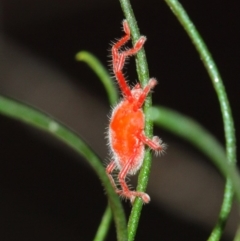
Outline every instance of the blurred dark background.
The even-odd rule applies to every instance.
[[[92,52],[107,66],[111,41],[122,36],[121,25],[123,15],[118,1],[34,0],[3,0],[0,2],[1,14],[0,57],[1,67],[0,93],[27,103],[43,110],[72,128],[85,139],[103,160],[107,160],[107,150],[104,137],[104,132],[108,122],[107,116],[110,109],[104,89],[98,79],[86,65],[75,61],[75,54],[82,49]],[[87,164],[71,150],[48,135],[0,115],[1,155],[0,182],[0,218],[0,240],[92,240],[107,203],[101,183]],[[215,222],[220,207],[224,182],[216,170],[203,155],[186,143],[163,130],[154,130],[169,146],[167,154],[154,162],[155,167],[149,185],[149,192],[153,201],[144,207],[136,240],[206,240]],[[159,83],[153,96],[154,103],[163,105],[177,110],[199,121],[224,144],[224,136],[220,111],[215,92],[199,57],[189,39],[164,1],[141,1],[133,0],[132,4],[142,34],[148,37],[145,47],[151,76],[156,77]],[[205,40],[219,68],[225,84],[235,120],[236,132],[239,137],[239,89],[240,35],[239,6],[238,2],[220,1],[181,1]],[[234,209],[223,240],[231,240],[236,228],[238,217]],[[133,61],[131,59],[126,72],[129,80],[135,83],[137,78]],[[107,240],[116,240],[113,224]],[[130,209],[129,203],[123,203],[128,216]]]

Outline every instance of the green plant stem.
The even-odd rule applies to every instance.
[[[119,0],[125,17],[128,22],[131,31],[131,35],[133,44],[139,39],[140,35],[136,20],[129,0]],[[142,201],[137,197],[132,208],[128,223],[128,240],[131,241],[135,240],[136,230],[137,230],[142,208]],[[147,150],[144,157],[144,161],[139,174],[138,181],[137,190],[145,192],[147,186],[150,173],[152,159],[151,154],[149,150]],[[149,72],[144,49],[140,50],[136,57],[136,62],[138,77],[140,82],[143,87],[148,83],[149,79]],[[151,138],[153,131],[153,126],[152,122],[149,117],[150,116],[145,115],[145,134]],[[145,114],[152,105],[151,97],[149,95],[145,102],[144,107]]]
[[[205,129],[194,120],[181,114],[177,112],[164,107],[157,106],[150,109],[149,114],[154,123],[158,125],[188,141],[196,147],[208,157],[224,176],[229,179],[232,183],[239,203],[240,203],[240,177],[239,172],[236,166],[231,165],[225,160],[227,159],[224,148],[220,145],[218,141]],[[224,214],[224,210],[222,214]]]
[[[164,0],[168,5],[179,21],[184,28],[188,35],[192,41],[199,54],[202,61],[209,75],[213,85],[218,97],[222,114],[223,119],[225,136],[226,142],[226,150],[227,158],[228,162],[234,165],[237,159],[236,156],[236,139],[235,135],[234,124],[230,107],[229,103],[223,82],[219,72],[215,63],[207,47],[199,33],[182,6],[177,0]],[[215,241],[219,240],[222,234],[225,223],[229,215],[233,198],[234,193],[231,184],[230,180],[227,180],[225,190],[228,192],[224,194],[224,198],[218,221],[209,238],[208,241]],[[225,213],[223,217],[222,213]]]
[[[78,61],[82,61],[86,63],[94,72],[99,78],[105,88],[110,103],[113,107],[117,102],[119,97],[118,96],[118,92],[116,87],[108,72],[102,63],[92,54],[86,51],[80,51],[80,52],[76,54],[76,58]],[[104,240],[106,235],[107,235],[110,225],[112,219],[111,210],[109,207],[107,207],[97,231],[94,241],[100,241]]]
[[[187,140],[194,145],[207,156],[208,156],[213,163],[225,177],[227,180],[225,187],[224,197],[224,201],[222,207],[220,211],[218,220],[212,233],[209,240],[217,240],[221,237],[227,217],[231,208],[231,203],[225,195],[232,194],[232,185],[236,193],[236,196],[240,204],[240,180],[239,173],[237,167],[231,165],[227,162],[227,158],[224,150],[214,137],[196,122],[188,117],[184,116],[180,114],[175,111],[162,107],[157,106],[152,108],[149,113],[153,121],[158,125]]]
[[[41,112],[26,105],[22,104],[18,102],[2,96],[0,96],[0,113],[11,118],[21,121],[36,128],[43,130],[50,134],[54,136],[59,140],[63,141],[67,145],[74,150],[80,155],[84,157],[88,162],[94,170],[105,187],[108,198],[113,214],[116,226],[117,232],[118,241],[127,241],[126,222],[123,209],[118,197],[115,193],[109,180],[105,172],[105,170],[101,162],[94,152],[83,142],[78,135],[52,118]]]
[[[101,222],[99,226],[96,234],[94,239],[92,240],[95,241],[101,241],[105,240],[106,237],[108,232],[112,217],[112,213],[110,208],[108,205],[107,207],[102,218]]]
[[[233,241],[240,241],[240,225],[239,225],[235,236]]]
[[[88,65],[94,72],[99,78],[103,84],[106,90],[110,104],[113,105],[117,103],[119,97],[118,94],[116,87],[114,84],[114,82],[109,75],[108,71],[106,69],[96,57],[97,56],[95,56],[89,52],[85,51],[81,51],[76,54],[76,60],[81,61],[82,61],[88,64]]]

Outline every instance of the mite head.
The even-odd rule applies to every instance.
[[[141,108],[142,105],[151,89],[153,89],[157,84],[157,80],[155,78],[151,78],[148,83],[143,89],[139,83],[138,83],[132,88],[131,93],[133,100],[134,103],[137,103],[138,108]]]
[[[131,93],[134,100],[138,100],[143,92],[143,90],[140,85],[139,83],[137,84],[131,89]]]

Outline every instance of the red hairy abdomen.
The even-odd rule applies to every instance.
[[[143,144],[137,137],[139,133],[143,130],[144,126],[144,115],[141,109],[133,111],[133,104],[130,104],[128,100],[120,102],[113,111],[110,123],[109,135],[110,141],[110,145],[118,166],[121,169],[126,163],[130,161],[133,156],[135,156],[131,163],[131,169],[130,173],[134,173],[138,170],[142,163],[144,148]]]

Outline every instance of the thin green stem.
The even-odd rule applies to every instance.
[[[79,61],[84,61],[95,73],[103,84],[107,93],[109,101],[112,106],[114,106],[118,100],[118,92],[114,83],[103,64],[97,59],[97,57],[90,53],[86,51],[80,51],[80,52],[76,54],[76,59]],[[109,230],[111,221],[112,220],[111,209],[107,207],[97,231],[94,241],[100,241],[104,240]]]
[[[239,225],[235,236],[233,241],[240,241],[240,225]]]
[[[119,0],[124,14],[127,21],[130,27],[132,40],[133,44],[140,38],[140,34],[134,14],[129,0]],[[142,201],[137,197],[132,208],[128,223],[128,241],[134,241],[141,213],[142,207]],[[144,157],[144,161],[139,174],[138,180],[137,191],[145,191],[147,187],[150,171],[152,158],[151,153],[147,150]],[[149,79],[149,74],[147,62],[145,52],[143,48],[141,51],[139,51],[136,57],[136,62],[138,77],[140,82],[143,87],[148,83]],[[145,115],[145,134],[150,137],[152,136],[153,125],[148,115]],[[150,96],[145,100],[144,110],[145,114],[152,105],[151,96]]]
[[[112,213],[110,208],[108,205],[103,215],[101,222],[99,226],[96,234],[94,239],[92,240],[95,241],[101,241],[105,240],[106,237],[109,230],[109,225],[110,227],[112,217]]]
[[[223,175],[224,177],[229,179],[232,183],[239,203],[240,203],[240,176],[237,167],[228,163],[224,148],[220,145],[218,141],[205,129],[194,120],[181,114],[177,112],[164,107],[157,106],[150,109],[149,114],[154,123],[158,125],[188,141],[195,146],[207,156],[219,170]]]
[[[235,135],[234,124],[230,107],[229,103],[223,82],[217,67],[207,47],[199,33],[182,6],[177,0],[164,0],[168,5],[179,21],[185,30],[192,41],[199,54],[202,61],[209,75],[213,85],[218,97],[222,114],[224,124],[224,128],[226,143],[226,150],[227,158],[228,162],[234,165],[237,159],[236,156],[236,139]],[[220,214],[217,224],[213,230],[211,235],[207,241],[215,241],[219,240],[222,234],[225,223],[229,215],[233,198],[234,193],[229,180],[227,180],[224,197]]]
[[[95,56],[89,52],[85,51],[80,51],[80,52],[76,54],[76,58],[78,61],[82,61],[88,64],[88,65],[94,72],[99,78],[103,84],[106,90],[110,104],[113,105],[117,103],[119,97],[118,94],[116,87],[114,84],[114,82],[111,78],[107,70]]]
[[[94,152],[83,141],[79,136],[69,129],[52,118],[41,112],[26,105],[22,104],[18,102],[2,96],[0,96],[0,113],[11,118],[21,121],[36,128],[43,130],[50,134],[54,136],[59,140],[63,141],[67,145],[74,150],[80,155],[84,157],[88,162],[94,170],[105,187],[108,198],[113,214],[116,225],[118,240],[121,241],[127,241],[126,222],[123,209],[118,197],[115,193],[109,180],[105,172],[105,170],[100,160]]]

